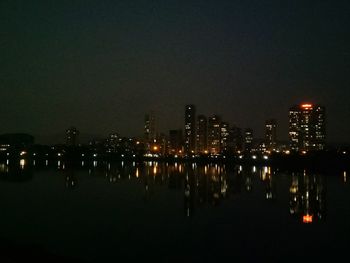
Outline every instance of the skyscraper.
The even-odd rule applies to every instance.
[[[246,152],[250,152],[252,151],[253,143],[253,133],[252,129],[248,128],[246,130],[245,128],[244,137],[244,149]]]
[[[183,139],[182,134],[182,130],[180,129],[176,130],[170,130],[169,133],[169,154],[177,155],[182,153]]]
[[[156,137],[155,123],[155,119],[154,112],[149,113],[151,114],[147,114],[145,115],[144,132],[144,137],[146,142],[148,143],[153,141]]]
[[[207,153],[207,139],[208,133],[207,120],[206,116],[202,115],[199,115],[197,118],[197,124],[196,143],[196,152],[201,154],[206,153]]]
[[[78,144],[79,131],[74,127],[70,127],[70,128],[66,130],[66,145],[69,146],[77,146]]]
[[[231,153],[235,153],[240,152],[243,150],[243,142],[242,133],[240,128],[236,126],[234,126],[229,129],[229,135],[228,146],[231,152]]]
[[[220,151],[222,152],[226,152],[228,150],[229,134],[229,124],[226,122],[221,122],[220,127]]]
[[[325,121],[325,107],[318,105],[309,104],[303,104],[296,106],[291,107],[289,110],[289,132],[290,146],[291,150],[298,151],[321,150],[325,149],[325,140],[326,136]]]
[[[276,131],[277,127],[277,124],[275,119],[270,119],[265,122],[265,141],[267,149],[271,151],[276,147],[277,141],[277,135]]]
[[[185,108],[185,153],[188,154],[194,153],[195,150],[196,134],[195,118],[196,110],[194,105],[186,105]]]
[[[220,147],[221,123],[221,119],[219,116],[215,115],[211,117],[210,117],[208,121],[208,147],[209,153],[214,154],[219,154],[220,152]]]

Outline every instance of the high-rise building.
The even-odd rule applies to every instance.
[[[70,127],[70,128],[66,130],[66,145],[69,146],[77,146],[78,144],[79,131],[74,127]]]
[[[106,145],[108,149],[109,152],[116,152],[119,144],[119,140],[121,139],[120,135],[117,133],[110,133],[106,141]]]
[[[241,128],[234,126],[229,129],[229,137],[228,146],[230,150],[231,153],[237,153],[242,151],[243,149],[243,140],[242,135]]]
[[[252,129],[248,128],[246,130],[245,128],[244,137],[244,150],[247,152],[251,152],[253,147],[253,133]]]
[[[274,150],[276,148],[277,140],[277,134],[276,132],[277,128],[277,124],[275,119],[270,119],[265,122],[265,141],[267,149],[270,151]]]
[[[186,105],[185,108],[185,150],[186,154],[190,154],[195,152],[196,133],[195,118],[196,110],[194,105]]]
[[[151,142],[155,139],[156,139],[155,117],[154,112],[149,113],[151,114],[147,114],[145,115],[144,132],[144,138],[147,143]]]
[[[170,130],[169,133],[169,153],[172,154],[177,155],[182,153],[182,141],[183,143],[182,130],[180,129],[176,130]]]
[[[198,115],[197,120],[197,124],[196,143],[196,152],[200,154],[207,153],[207,141],[208,133],[207,120],[206,116],[202,115]]]
[[[229,134],[229,124],[226,122],[221,122],[220,129],[220,151],[222,152],[226,152],[228,150]]]
[[[308,103],[294,106],[289,109],[289,132],[290,146],[291,150],[298,151],[321,150],[325,149],[325,140],[326,136],[325,121],[325,107],[319,105],[315,105]]]
[[[215,115],[211,117],[210,117],[208,121],[208,150],[210,154],[219,154],[220,152],[220,145],[221,125],[221,119],[219,116]]]

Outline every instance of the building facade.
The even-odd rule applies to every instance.
[[[267,150],[272,151],[276,148],[277,144],[277,123],[275,119],[270,119],[265,122],[265,143]]]
[[[183,139],[182,130],[180,129],[176,130],[170,130],[169,133],[169,154],[174,155],[181,155],[183,151],[183,147],[182,149],[183,143]]]
[[[221,118],[217,115],[213,115],[215,116],[209,117],[208,122],[208,152],[211,154],[219,154],[221,150],[220,147],[221,124]]]
[[[78,144],[79,134],[80,134],[78,130],[74,127],[70,127],[70,128],[66,130],[66,145],[69,146],[77,146]]]
[[[152,142],[155,138],[156,140],[156,124],[154,112],[152,112],[150,113],[145,115],[144,124],[144,138],[147,143]]]
[[[246,130],[245,128],[244,137],[244,151],[248,153],[252,152],[253,146],[253,130],[249,128],[247,128]]]
[[[294,151],[316,151],[325,149],[326,130],[325,113],[325,107],[318,105],[309,104],[303,104],[296,106],[291,107],[289,110],[289,133],[290,149]]]
[[[202,115],[198,115],[197,120],[197,124],[196,143],[196,152],[199,154],[203,154],[208,153],[207,141],[208,133],[207,119],[206,116]]]

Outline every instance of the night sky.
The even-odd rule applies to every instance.
[[[52,138],[63,138],[63,132],[73,124],[84,134],[107,136],[110,132],[117,132],[125,136],[140,136],[143,132],[144,114],[152,110],[156,113],[159,131],[167,133],[169,129],[184,128],[184,104],[196,104],[198,114],[220,114],[225,121],[243,128],[252,127],[257,137],[262,137],[265,119],[276,118],[278,122],[278,138],[287,140],[288,107],[301,102],[313,102],[326,106],[328,142],[350,142],[350,1],[263,1],[259,0],[253,1],[171,1],[167,0],[123,1],[85,1],[64,0],[56,1],[0,0],[0,116],[1,120],[0,133],[15,132],[28,132],[45,142]]]

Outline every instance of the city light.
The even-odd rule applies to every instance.
[[[307,214],[303,216],[303,223],[312,223],[313,221],[313,216],[309,214]]]
[[[306,103],[305,104],[301,104],[301,108],[308,109],[308,108],[312,108],[314,106],[312,104]]]
[[[347,181],[347,173],[345,170],[343,173],[343,182],[346,183]]]
[[[20,165],[21,169],[25,169],[24,168],[26,164],[26,163],[25,159],[21,159],[20,161]]]

